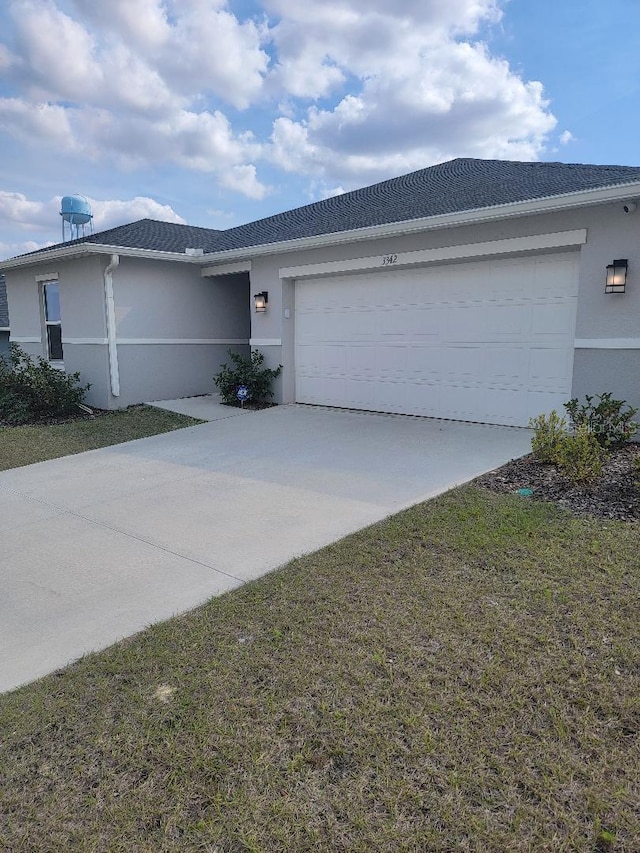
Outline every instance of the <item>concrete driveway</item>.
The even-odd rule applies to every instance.
[[[291,405],[267,409],[129,443],[0,473],[0,690],[8,690],[60,667],[91,650],[96,650],[257,577],[300,554],[314,550],[416,502],[435,495],[528,451],[531,438],[526,430]]]

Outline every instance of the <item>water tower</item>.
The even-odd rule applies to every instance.
[[[60,214],[62,218],[62,241],[72,240],[84,237],[86,233],[85,228],[89,224],[89,233],[93,233],[92,221],[93,217],[89,201],[84,197],[80,195],[71,195],[62,197]],[[68,227],[68,238],[66,235]]]

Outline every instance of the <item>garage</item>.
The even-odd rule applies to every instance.
[[[578,283],[578,251],[565,252],[405,268],[389,266],[363,273],[329,275],[296,280],[295,292],[296,401],[303,403],[525,427],[532,416],[563,407],[571,392]]]

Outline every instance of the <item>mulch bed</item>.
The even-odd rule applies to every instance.
[[[550,501],[578,516],[595,516],[600,518],[633,521],[640,521],[640,475],[634,467],[634,460],[640,457],[640,444],[634,443],[613,450],[603,466],[603,473],[598,483],[590,488],[576,487],[563,477],[554,466],[540,463],[534,459],[532,454],[513,460],[500,468],[476,479],[474,484],[495,492],[516,494],[519,489],[533,489],[533,499]]]
[[[237,408],[242,408],[247,410],[258,411],[273,407],[274,407],[278,404],[271,402],[256,402],[248,400],[242,404],[239,402],[234,401],[230,402],[223,402],[222,405]]]

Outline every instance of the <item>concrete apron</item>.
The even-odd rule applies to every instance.
[[[92,650],[96,650],[260,576],[299,555],[310,552],[419,501],[424,500],[529,451],[530,441],[528,430],[290,405],[226,418],[187,429],[0,473],[0,539],[2,546],[0,621],[0,690],[9,690],[62,666]]]

